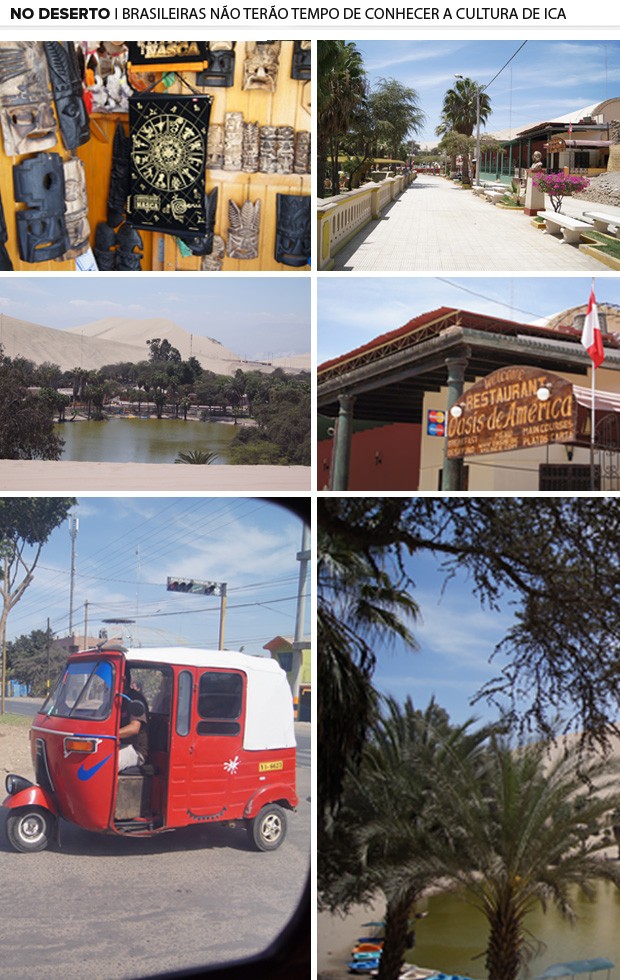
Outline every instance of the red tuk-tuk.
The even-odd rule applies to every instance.
[[[243,821],[255,849],[275,850],[286,836],[286,811],[296,809],[296,757],[292,697],[285,673],[274,660],[237,653],[179,648],[126,650],[123,646],[104,645],[99,648],[71,655],[57,684],[37,714],[29,735],[37,784],[13,773],[6,778],[7,835],[14,849],[24,852],[42,850],[57,833],[60,817],[88,830],[131,836],[144,836],[196,824]],[[145,763],[118,772],[121,708],[129,697],[129,710],[146,718],[148,753]]]

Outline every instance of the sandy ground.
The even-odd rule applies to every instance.
[[[160,464],[29,461],[1,460],[0,465],[0,489],[14,491],[68,491],[89,490],[105,492],[109,490],[138,491],[205,491],[209,492],[230,491],[241,493],[291,491],[309,491],[311,487],[311,468],[299,466],[239,466],[219,465],[211,466]]]
[[[29,730],[29,724],[33,719],[29,719],[27,724],[16,726],[8,725],[0,721],[0,799],[4,799],[5,794],[4,785],[5,776],[9,773],[14,773],[34,780],[34,775],[30,753]]]

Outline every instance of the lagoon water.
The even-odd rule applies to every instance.
[[[532,935],[543,943],[530,963],[527,972],[522,975],[524,980],[538,976],[551,964],[573,960],[606,957],[616,963],[616,969],[609,975],[616,980],[620,977],[620,892],[609,883],[596,883],[596,901],[592,902],[577,894],[573,899],[578,918],[572,926],[549,905],[546,915],[538,911],[528,918],[527,926]],[[485,978],[484,957],[478,957],[486,943],[487,927],[483,916],[458,896],[444,894],[429,898],[425,906],[429,912],[428,917],[418,922],[416,929],[416,946],[409,958],[418,965],[466,975],[476,978]],[[606,980],[607,971],[592,976]]]
[[[87,421],[69,422],[56,426],[55,430],[65,441],[62,460],[102,462],[173,463],[179,452],[199,449],[218,453],[217,464],[227,464],[227,449],[236,431],[236,426],[223,423],[176,419],[163,419],[114,418],[103,422]]]
[[[539,944],[534,957],[518,980],[532,980],[554,963],[604,956],[617,964],[610,974],[610,980],[620,980],[620,892],[608,883],[594,883],[595,901],[590,902],[580,895],[573,893],[573,906],[577,914],[576,922],[572,926],[549,905],[546,915],[537,910],[527,921],[527,928]],[[486,980],[483,952],[486,946],[488,931],[485,918],[458,894],[443,893],[431,897],[417,906],[418,910],[428,910],[428,916],[416,922],[416,947],[406,956],[409,961],[428,968],[482,980]],[[318,971],[345,968],[353,943],[357,937],[375,932],[369,925],[383,917],[383,903],[379,899],[369,907],[356,906],[345,918],[324,912],[318,915]],[[607,972],[593,974],[592,980],[607,980]]]

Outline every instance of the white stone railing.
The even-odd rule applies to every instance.
[[[318,253],[318,269],[332,269],[334,256],[353,236],[359,230],[372,220],[380,217],[382,212],[415,178],[415,174],[403,174],[393,177],[387,178],[379,183],[370,182],[353,191],[346,192],[320,201],[317,211],[318,226],[317,231]]]

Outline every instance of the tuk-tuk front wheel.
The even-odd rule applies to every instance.
[[[268,851],[277,849],[281,844],[286,836],[287,820],[285,811],[276,804],[267,804],[262,808],[254,819],[247,821],[249,836],[255,848],[261,851]]]
[[[43,808],[33,806],[19,808],[10,812],[7,817],[7,835],[12,846],[19,852],[33,852],[45,849],[48,845],[53,832],[54,820],[53,816]]]

